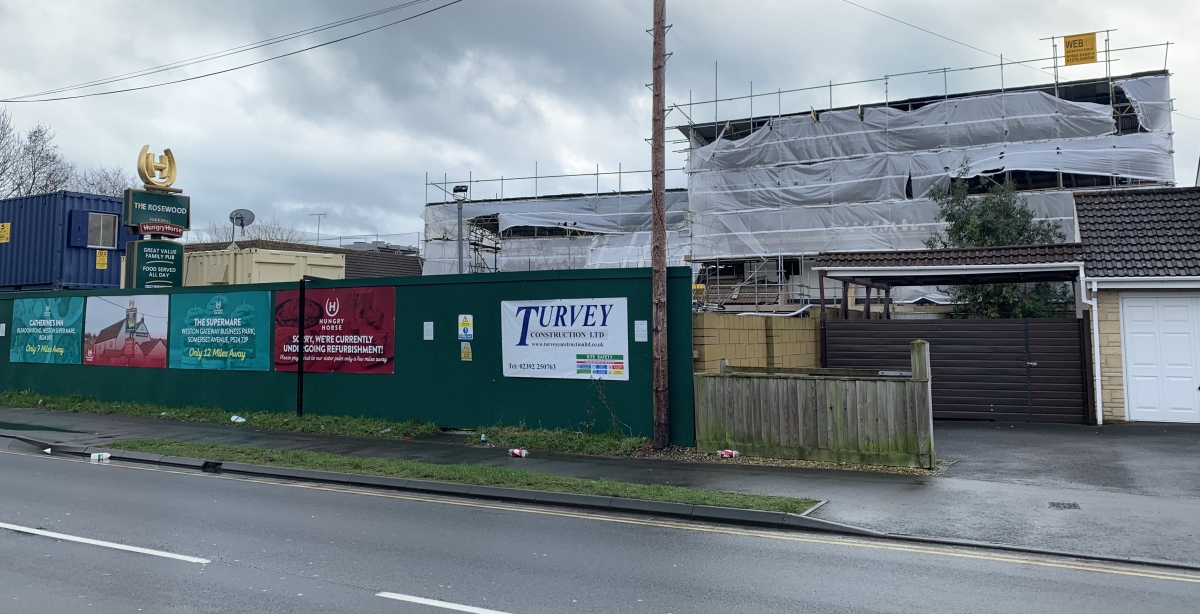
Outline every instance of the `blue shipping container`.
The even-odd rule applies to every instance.
[[[62,191],[47,194],[0,200],[0,291],[52,289],[78,289],[119,288],[121,259],[127,242],[136,238],[122,224],[123,198]]]

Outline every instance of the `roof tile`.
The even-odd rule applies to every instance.
[[[1200,187],[1135,190],[1113,190],[1098,192],[1075,192],[1074,197],[1087,274],[1092,277],[1200,276]]]

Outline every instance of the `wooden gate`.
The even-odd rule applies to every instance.
[[[826,320],[823,338],[827,367],[854,369],[906,369],[909,362],[909,342],[920,338],[929,342],[932,368],[934,418],[1061,423],[1085,423],[1089,421],[1089,383],[1086,375],[1082,320],[1070,319],[961,319],[893,320]]]

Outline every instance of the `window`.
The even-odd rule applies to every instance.
[[[88,224],[87,243],[88,247],[96,248],[115,249],[117,245],[117,215],[88,212]]]

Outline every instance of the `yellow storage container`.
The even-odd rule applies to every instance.
[[[345,254],[335,254],[300,252],[259,249],[225,250],[187,253],[185,259],[184,286],[197,286],[289,282],[297,282],[304,275],[327,279],[345,279]]]

